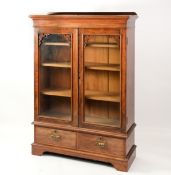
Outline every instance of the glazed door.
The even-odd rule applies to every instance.
[[[38,35],[39,43],[39,51],[38,56],[39,64],[38,62],[39,68],[39,90],[38,88],[39,93],[38,104],[39,104],[38,111],[39,120],[43,120],[56,122],[61,123],[69,123],[75,125],[77,124],[77,109],[75,106],[77,102],[77,83],[73,83],[77,78],[77,56],[73,54],[73,50],[77,50],[75,43],[77,33],[75,29],[58,29],[52,30],[48,29],[40,30]]]
[[[119,30],[109,29],[79,29],[79,42],[80,46],[79,63],[79,69],[80,79],[79,83],[80,87],[79,92],[79,101],[80,109],[79,113],[80,119],[80,126],[93,128],[100,129],[107,129],[120,128],[121,126],[121,79],[120,67],[121,61],[121,39]]]

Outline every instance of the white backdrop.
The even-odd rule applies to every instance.
[[[95,1],[91,0],[82,1],[78,0],[30,0],[26,1],[20,0],[6,0],[0,2],[0,67],[0,126],[3,126],[10,122],[10,126],[20,124],[24,126],[30,125],[33,120],[33,34],[32,21],[27,17],[31,14],[45,14],[51,11],[136,11],[139,17],[136,22],[135,37],[135,56],[136,60],[135,69],[135,110],[136,122],[138,125],[137,129],[144,131],[150,131],[162,128],[163,134],[170,129],[171,121],[171,19],[171,0],[99,0]],[[171,137],[167,139],[171,140]]]

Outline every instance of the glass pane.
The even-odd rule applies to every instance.
[[[43,36],[38,36],[41,38],[40,45],[40,116],[52,117],[55,118],[63,120],[71,120],[71,84],[71,52],[70,39],[70,35],[54,34],[47,34],[42,37]]]
[[[85,116],[84,121],[87,123],[117,127],[120,127],[120,35],[85,35],[84,38],[84,78],[85,110]]]

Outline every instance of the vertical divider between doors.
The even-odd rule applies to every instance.
[[[73,49],[73,53],[72,68],[72,82],[73,90],[72,94],[73,94],[72,98],[73,106],[72,105],[73,109],[73,124],[74,126],[78,126],[78,119],[79,121],[78,112],[79,109],[78,104],[78,89],[79,91],[78,84],[79,86],[78,81],[78,75],[79,77],[78,72],[78,29],[74,29],[73,34],[73,45],[72,43],[73,48],[71,49]]]
[[[84,67],[83,54],[84,56],[83,51],[83,34],[81,29],[79,29],[79,37],[78,41],[79,45],[79,126],[82,126],[84,113],[84,98],[83,100],[84,96]]]

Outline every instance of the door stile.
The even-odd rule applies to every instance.
[[[73,40],[72,45],[73,49],[72,47],[73,54],[72,52],[73,57],[72,62],[72,85],[73,89],[72,94],[73,94],[72,96],[72,100],[73,106],[72,104],[73,110],[72,110],[73,112],[73,124],[74,126],[78,126],[79,117],[78,116],[78,112],[79,108],[78,103],[78,95],[79,91],[78,93],[79,87],[79,81],[78,76],[79,78],[78,71],[79,73],[78,67],[79,69],[78,62],[78,29],[74,29],[73,33],[72,42]]]
[[[83,52],[84,48],[83,50],[83,35],[84,34],[80,33],[80,29],[79,31],[79,40],[78,38],[79,46],[79,126],[81,127],[83,122],[84,112],[84,67],[83,54],[84,56]]]

